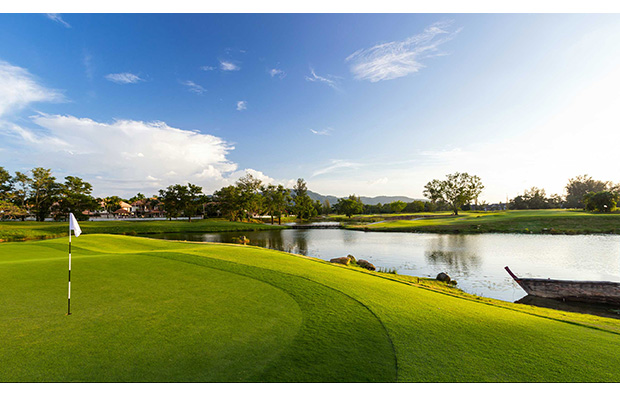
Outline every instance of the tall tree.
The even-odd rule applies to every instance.
[[[0,201],[7,201],[12,198],[13,186],[13,178],[11,177],[9,172],[2,167],[0,167]]]
[[[593,178],[586,174],[570,179],[565,188],[567,192],[566,199],[566,207],[571,208],[584,208],[585,206],[583,199],[586,194],[590,192],[602,192],[610,189],[612,183],[591,179]]]
[[[65,179],[65,183],[59,186],[59,194],[58,198],[59,208],[57,215],[58,218],[63,218],[67,219],[70,212],[74,213],[77,218],[83,220],[89,217],[81,212],[96,209],[97,205],[96,199],[91,196],[92,190],[92,185],[78,177],[72,176],[67,176]]]
[[[262,210],[263,202],[263,196],[259,192],[263,182],[249,173],[246,173],[246,175],[238,180],[236,184],[240,194],[239,201],[240,208],[248,219],[254,214],[258,214]]]
[[[52,176],[51,169],[47,169],[40,167],[32,169],[32,177],[30,180],[30,195],[29,202],[35,215],[37,221],[44,221],[47,216],[49,215],[52,204],[54,203],[58,196],[60,188],[59,184],[55,182],[56,178]]]
[[[241,213],[240,202],[240,192],[239,188],[233,185],[230,185],[214,192],[213,197],[213,201],[219,206],[219,210],[222,216],[232,221],[236,221],[239,217]]]
[[[265,187],[261,187],[262,194],[264,201],[264,208],[271,218],[271,224],[274,224],[274,217],[278,216],[278,224],[281,224],[281,217],[290,201],[290,191],[285,188],[281,185],[276,186],[272,185],[269,185]]]
[[[312,199],[308,196],[307,191],[307,185],[303,178],[299,178],[296,184],[293,189],[295,195],[293,199],[294,204],[293,211],[297,218],[301,221],[316,216],[316,211],[314,207]]]
[[[447,203],[456,216],[458,211],[463,205],[473,201],[477,201],[484,187],[481,182],[478,176],[458,172],[456,173],[447,175],[445,180],[439,180],[435,179],[426,184],[424,191],[424,196],[428,198],[434,203]]]
[[[18,171],[15,175],[13,179],[14,183],[14,191],[13,202],[19,207],[27,213],[27,199],[29,196],[30,190],[30,186],[32,183],[32,179],[25,174]],[[26,214],[20,218],[25,221]]]

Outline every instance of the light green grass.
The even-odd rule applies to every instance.
[[[346,226],[349,229],[376,231],[417,232],[440,233],[534,233],[567,234],[620,233],[620,213],[608,214],[590,213],[578,210],[518,210],[513,211],[483,212],[460,212],[458,216],[448,215],[432,218],[423,218],[412,220],[388,220],[384,222]]]
[[[85,233],[92,234],[120,234],[129,235],[167,233],[196,232],[202,233],[207,232],[246,231],[273,229],[271,225],[227,221],[222,219],[204,219],[206,220],[180,221],[157,220],[129,221],[81,221],[80,226]],[[68,235],[68,222],[48,222],[18,221],[16,222],[0,222],[0,240],[9,241],[28,240],[61,237]]]
[[[303,381],[333,382],[448,381],[620,381],[620,320],[549,310],[474,297],[427,280],[417,284],[416,278],[376,273],[330,264],[319,260],[248,246],[160,241],[126,236],[84,235],[73,242],[72,297],[72,316],[66,316],[67,238],[0,245],[0,331],[3,343],[0,353],[0,381]]]

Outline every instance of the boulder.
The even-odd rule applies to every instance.
[[[346,256],[350,259],[350,263],[355,265],[356,263],[357,265],[357,261],[356,259],[353,255],[350,254]]]
[[[437,275],[436,280],[437,280],[449,283],[451,280],[450,276],[443,272],[442,272]]]
[[[348,265],[350,261],[350,258],[346,257],[341,257],[337,258],[334,258],[330,260],[331,263],[335,263],[344,265]]]
[[[360,267],[373,271],[377,270],[376,269],[376,267],[371,263],[365,260],[358,260],[357,263]]]

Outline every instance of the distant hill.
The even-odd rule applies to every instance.
[[[416,199],[404,196],[385,196],[369,197],[361,196],[361,200],[363,204],[375,205],[379,203],[384,204],[390,203],[399,200],[408,203],[416,200],[420,200],[424,201],[427,199]],[[318,200],[322,202],[326,200],[330,201],[330,205],[336,204],[339,198],[335,196],[331,195],[322,195],[318,193],[308,190],[308,196],[313,200]]]

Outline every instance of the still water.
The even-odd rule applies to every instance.
[[[401,274],[434,278],[440,272],[445,272],[458,282],[458,287],[468,293],[513,302],[527,295],[504,270],[504,266],[509,266],[514,273],[521,277],[538,277],[571,280],[602,280],[620,282],[620,235],[580,235],[576,236],[501,234],[455,235],[365,232],[340,229],[287,229],[240,233],[234,232],[199,234],[195,233],[150,235],[156,238],[211,242],[233,242],[233,237],[246,236],[253,245],[315,257],[326,260],[351,254],[358,259],[366,259],[378,268],[395,269]]]

